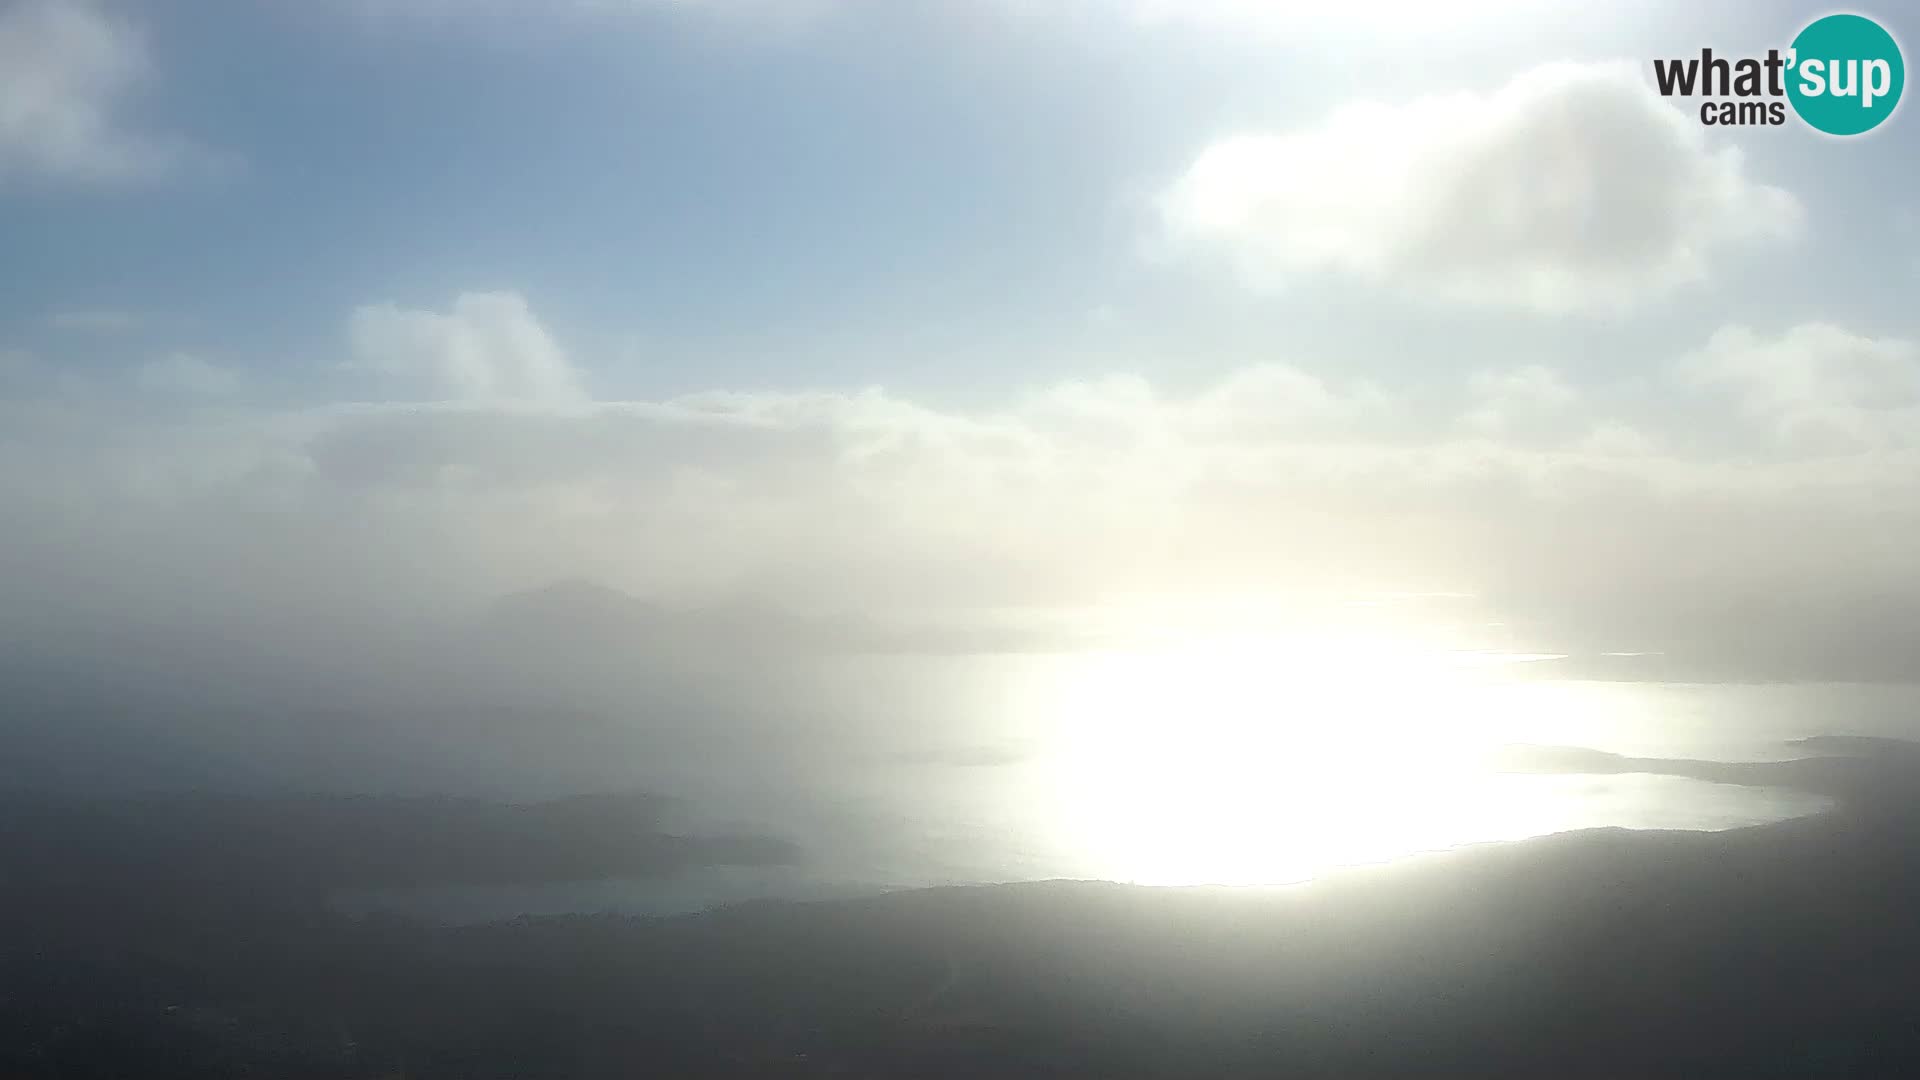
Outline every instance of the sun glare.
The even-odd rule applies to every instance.
[[[1239,637],[1194,640],[1178,647],[1091,655],[1068,677],[1059,708],[1055,817],[1093,874],[1151,884],[1259,884],[1301,880],[1333,866],[1381,860],[1474,839],[1549,831],[1555,825],[1491,784],[1475,691],[1490,677],[1475,658],[1385,639],[1309,640]]]

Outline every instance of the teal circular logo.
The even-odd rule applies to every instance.
[[[1811,127],[1828,134],[1842,136],[1862,134],[1884,122],[1898,104],[1904,85],[1904,66],[1899,47],[1891,35],[1875,21],[1855,14],[1836,14],[1823,17],[1805,27],[1792,42],[1787,95],[1795,111]]]

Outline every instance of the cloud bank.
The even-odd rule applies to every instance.
[[[1671,360],[1663,393],[1694,395],[1694,409],[1681,419],[1637,406],[1638,397],[1540,365],[1484,369],[1449,388],[1406,393],[1314,374],[1304,362],[1252,365],[1178,394],[1131,374],[1036,385],[989,405],[961,408],[878,388],[696,393],[655,400],[599,401],[587,394],[575,362],[517,294],[468,294],[441,313],[375,303],[346,318],[343,392],[372,372],[422,396],[284,410],[252,405],[218,374],[181,359],[142,372],[146,394],[131,400],[60,391],[50,379],[0,405],[0,498],[14,527],[4,572],[15,617],[81,607],[227,616],[237,604],[265,619],[332,611],[391,614],[464,611],[498,593],[562,577],[589,577],[642,594],[696,602],[751,594],[814,608],[890,611],[961,607],[1083,605],[1137,593],[1349,595],[1387,590],[1472,592],[1524,614],[1552,612],[1556,634],[1807,591],[1826,597],[1920,597],[1920,578],[1899,538],[1920,523],[1920,426],[1909,422],[1919,366],[1912,343],[1812,323],[1773,331],[1731,326]]]

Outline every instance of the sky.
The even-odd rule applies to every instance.
[[[362,626],[467,609],[503,593],[579,577],[680,605],[738,600],[875,612],[1080,608],[1161,598],[1471,595],[1545,647],[1638,648],[1664,635],[1721,640],[1756,675],[1792,656],[1878,654],[1881,673],[1904,667],[1920,590],[1911,555],[1920,508],[1919,202],[1911,105],[1866,137],[1826,138],[1802,126],[1716,129],[1651,90],[1653,58],[1781,47],[1823,7],[1770,3],[1567,5],[1104,0],[860,3],[853,0],[339,0],[301,5],[5,0],[0,9],[0,621],[296,626],[332,619]]]

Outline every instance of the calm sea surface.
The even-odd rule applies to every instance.
[[[791,837],[807,854],[797,867],[703,869],[665,878],[361,894],[340,899],[352,911],[379,907],[458,922],[573,911],[678,912],[759,897],[817,898],[941,884],[1093,877],[1150,884],[1260,884],[1302,881],[1332,868],[1464,845],[1584,828],[1727,829],[1820,811],[1823,801],[1803,794],[1648,775],[1542,776],[1501,773],[1492,757],[1511,743],[1576,745],[1638,756],[1754,760],[1794,756],[1788,740],[1824,733],[1920,737],[1920,687],[1842,684],[1668,684],[1566,681],[1541,676],[1542,667],[1497,657],[1372,664],[1216,651],[862,660],[810,673],[789,699],[797,704],[757,734],[682,738],[667,749],[635,755],[633,785],[683,797],[690,830],[745,829]]]

